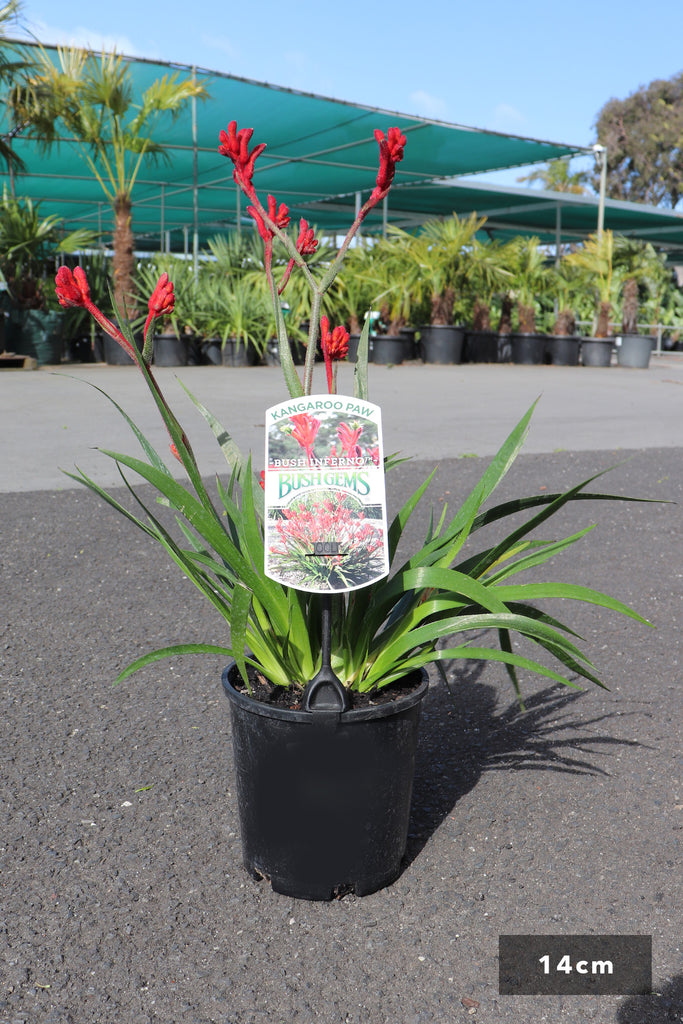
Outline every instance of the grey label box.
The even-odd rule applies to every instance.
[[[499,994],[506,995],[649,995],[652,990],[652,937],[643,935],[500,935],[499,940]]]

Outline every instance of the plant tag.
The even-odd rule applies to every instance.
[[[284,402],[266,410],[266,452],[264,480],[266,517],[265,572],[270,578],[296,589],[319,593],[351,591],[370,584],[389,574],[384,467],[380,408],[371,402],[340,395],[314,395]]]

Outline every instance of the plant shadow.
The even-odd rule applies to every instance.
[[[495,687],[479,682],[486,663],[474,661],[461,663],[453,681],[433,683],[423,706],[407,846],[404,867],[412,863],[459,800],[475,786],[483,773],[490,771],[551,771],[572,774],[610,775],[594,761],[596,757],[617,746],[642,746],[638,742],[595,733],[596,727],[614,716],[610,712],[587,718],[576,706],[586,694],[557,685],[549,686],[525,701],[526,711],[522,712],[516,700],[500,711]]]
[[[634,996],[628,997],[618,1010],[616,1017],[617,1024],[666,1024],[683,1021],[683,975],[677,975],[657,992],[649,996]]]

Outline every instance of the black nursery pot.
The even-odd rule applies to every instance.
[[[371,360],[373,363],[386,365],[397,365],[402,363],[406,355],[407,345],[407,339],[403,336],[378,335],[372,338],[372,349]]]
[[[529,333],[513,333],[511,337],[512,351],[512,362],[517,364],[530,365],[542,364],[544,360],[547,337],[546,335]]]
[[[426,671],[419,671],[419,688],[391,702],[344,712],[295,711],[256,701],[233,688],[240,675],[233,661],[223,672],[223,686],[231,705],[235,767],[244,864],[253,877],[268,877],[274,891],[296,898],[325,901],[350,890],[364,896],[391,883],[398,875],[406,846],[421,701],[429,688]]]
[[[465,335],[465,329],[457,326],[439,325],[427,325],[420,327],[420,351],[422,360],[426,363],[447,364],[461,364]]]
[[[546,357],[551,365],[562,366],[577,366],[579,362],[579,355],[581,339],[579,336],[565,335],[552,335],[547,338],[546,345]]]

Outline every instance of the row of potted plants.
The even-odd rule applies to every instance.
[[[428,221],[416,234],[390,227],[386,239],[368,240],[349,249],[343,270],[322,300],[322,312],[349,329],[352,350],[368,310],[372,310],[371,360],[395,364],[414,357],[428,362],[499,361],[577,363],[580,341],[576,321],[593,323],[581,346],[583,363],[606,364],[612,349],[589,340],[612,338],[614,321],[621,322],[619,354],[636,345],[649,357],[653,339],[638,335],[638,312],[646,321],[668,324],[675,333],[683,319],[683,303],[673,270],[651,245],[604,232],[552,260],[537,238],[517,237],[506,243],[481,240],[486,220],[473,214],[463,219],[454,214],[449,219]],[[137,268],[138,303],[163,271],[175,281],[183,313],[166,316],[158,328],[157,363],[205,362],[235,364],[276,361],[275,321],[268,296],[258,233],[250,231],[212,238],[198,261],[165,253],[139,261]],[[126,356],[108,339],[100,340],[79,310],[60,311],[47,281],[64,254],[95,245],[95,236],[81,231],[65,236],[57,219],[40,217],[38,204],[5,194],[0,211],[0,285],[4,285],[5,349],[40,354],[42,361],[102,358],[115,362]],[[272,270],[278,284],[288,275],[284,310],[296,358],[303,359],[312,306],[308,291],[291,271],[286,251],[275,243]],[[100,307],[109,309],[110,259],[92,247],[83,262]],[[319,241],[309,256],[315,269],[323,271],[333,259],[334,249]]]
[[[670,323],[674,331],[683,318],[683,305],[673,271],[651,246],[605,232],[551,260],[537,238],[517,237],[504,244],[480,240],[485,218],[453,216],[447,220],[427,222],[416,235],[391,227],[386,238],[349,248],[343,270],[324,297],[321,311],[350,330],[352,350],[369,309],[371,318],[371,360],[380,363],[398,363],[413,357],[429,362],[495,361],[578,363],[580,346],[584,363],[592,365],[607,365],[613,342],[613,321],[621,319],[621,336],[638,336],[638,311],[653,321]],[[164,271],[178,281],[183,300],[183,320],[174,314],[162,327],[164,333],[188,343],[180,359],[197,358],[196,338],[202,339],[205,358],[213,362],[273,361],[275,322],[264,282],[263,264],[256,233],[212,239],[195,272],[192,261],[164,254],[140,265],[137,278],[143,291]],[[288,280],[284,310],[296,357],[303,359],[311,311],[310,296],[294,276]],[[311,257],[316,269],[325,270],[334,251],[320,244]],[[287,255],[274,249],[273,274],[278,283],[287,273]],[[593,323],[588,335],[581,340],[576,321]],[[653,339],[646,337],[641,342],[649,357]]]

